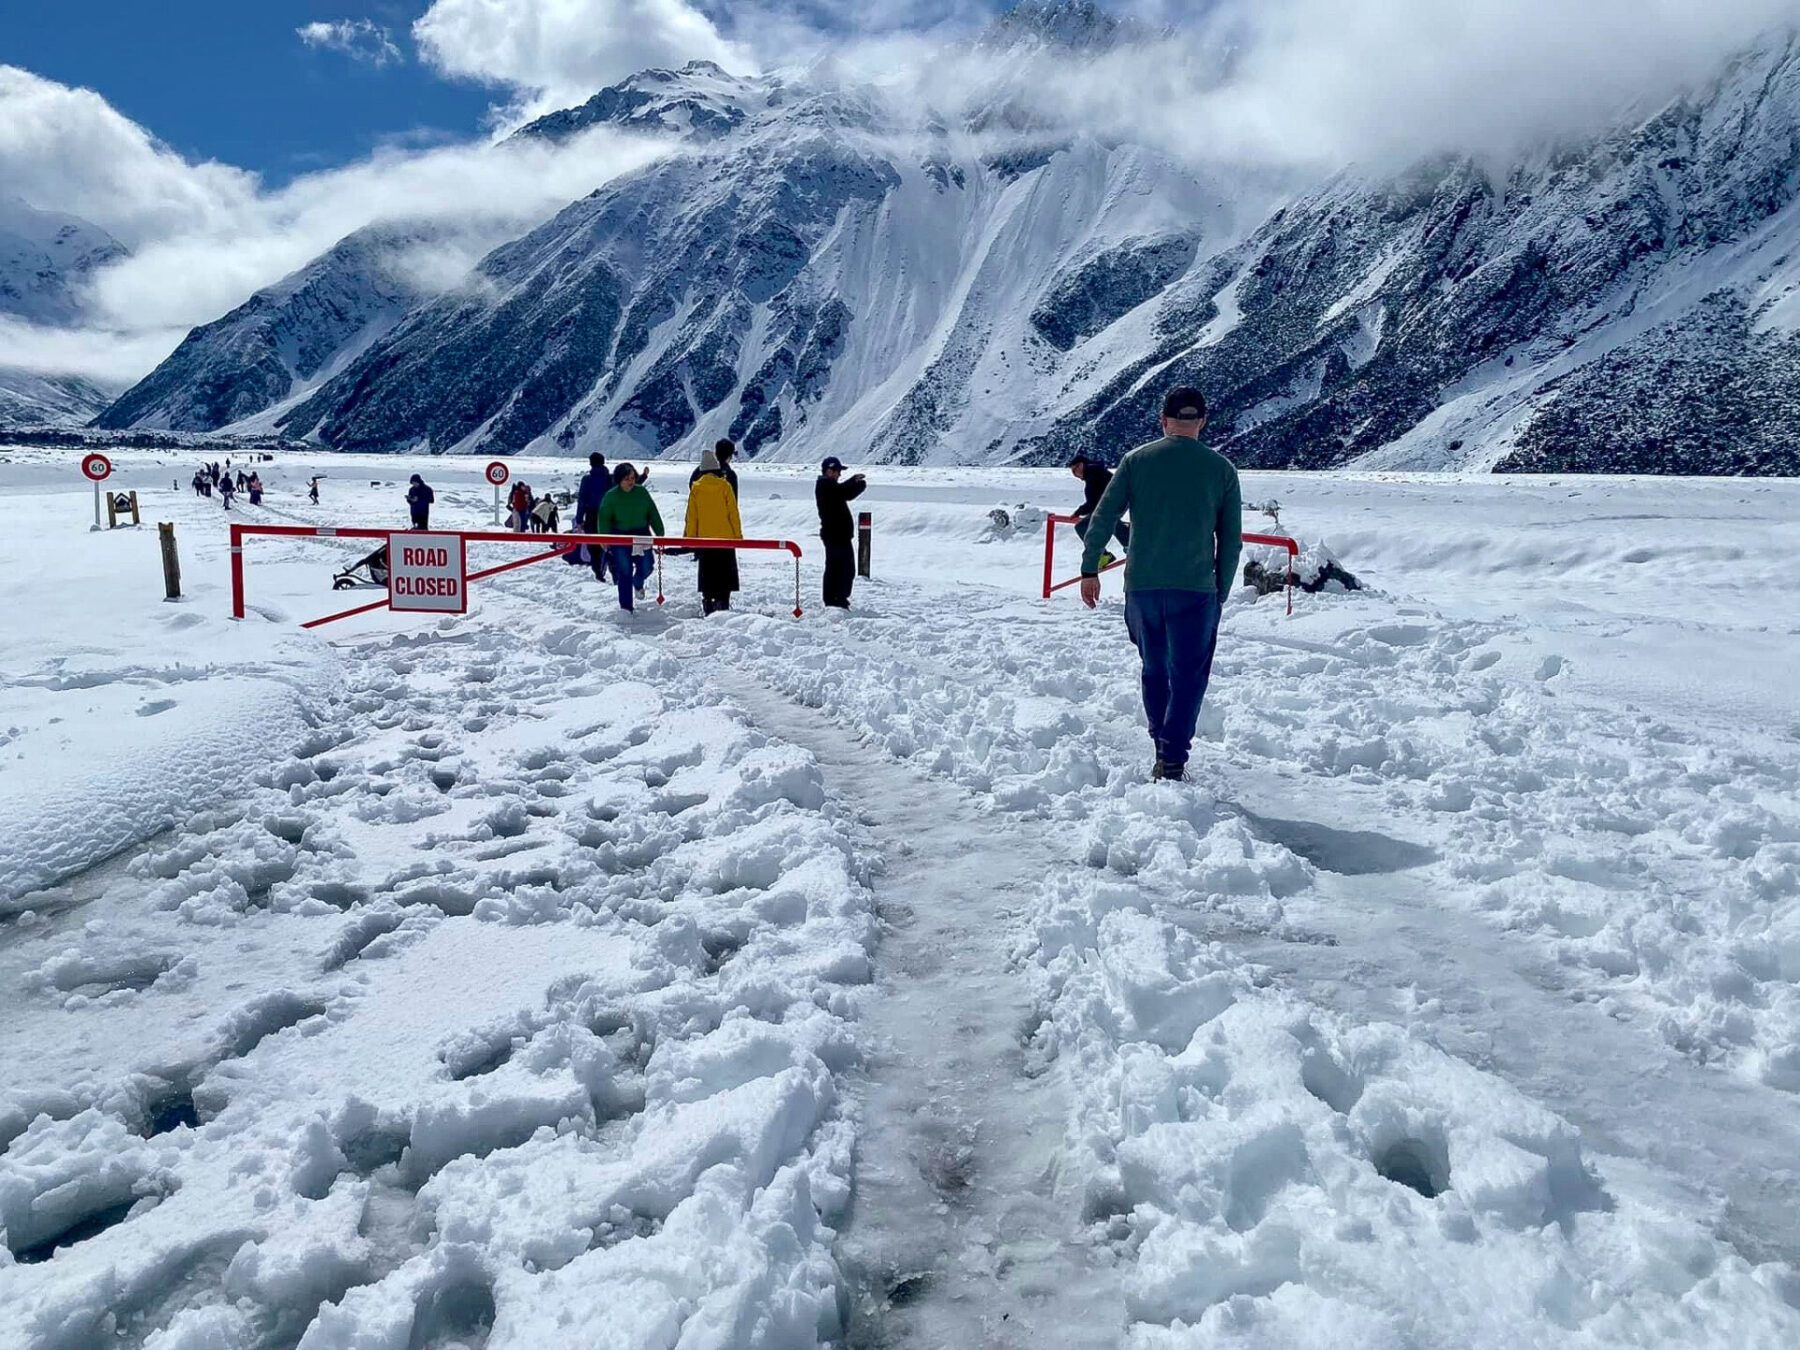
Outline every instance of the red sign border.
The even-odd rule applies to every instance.
[[[497,488],[505,485],[510,480],[510,467],[502,461],[497,460],[489,463],[484,470],[484,476],[491,485]],[[497,478],[493,476],[497,469],[501,476]]]
[[[418,615],[467,615],[469,594],[468,588],[467,541],[462,535],[452,532],[428,531],[393,531],[388,534],[389,566],[389,586],[388,607],[391,612]],[[459,558],[457,570],[460,582],[459,593],[460,608],[454,610],[441,608],[417,609],[394,606],[392,588],[397,542],[409,537],[429,536],[442,537],[447,534],[455,536]]]
[[[99,452],[88,452],[83,455],[81,463],[81,470],[85,478],[97,484],[110,477],[114,471],[114,467],[108,456]],[[104,467],[102,472],[97,475],[89,471],[90,464],[97,460]]]

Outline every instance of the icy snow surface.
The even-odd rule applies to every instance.
[[[229,622],[220,505],[169,489],[188,464],[122,453],[120,481],[180,528],[189,599],[162,603],[153,531],[87,534],[90,500],[66,455],[0,450],[0,1228],[0,1347],[793,1346],[819,1344],[1466,1347],[1791,1346],[1800,1340],[1800,697],[1786,678],[1800,635],[1783,587],[1800,557],[1797,484],[1247,475],[1246,500],[1283,499],[1282,528],[1334,552],[1369,591],[1230,602],[1193,785],[1154,787],[1116,591],[1097,614],[1037,597],[1042,534],[992,529],[990,508],[1066,509],[1079,490],[1065,472],[881,471],[872,490],[877,566],[850,616],[819,614],[808,479],[752,463],[742,473],[746,527],[808,545],[799,622],[784,557],[746,557],[738,613],[701,622],[688,562],[667,564],[668,607],[623,617],[585,571],[549,564],[478,585],[472,614],[438,621],[380,614],[304,635],[295,624],[361,598],[326,589],[358,543],[252,541],[249,621]],[[270,521],[392,522],[413,467],[439,488],[438,524],[485,525],[492,505],[475,465],[325,459],[265,466]],[[686,472],[657,465],[649,485],[674,520]],[[569,486],[567,465],[514,461],[535,487]],[[306,504],[304,478],[324,466],[324,504]]]

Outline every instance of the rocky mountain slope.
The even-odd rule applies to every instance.
[[[193,330],[167,359],[94,421],[97,427],[209,432],[251,418],[339,369],[421,302],[428,292],[403,266],[405,250],[429,238],[429,231],[401,226],[378,226],[353,233],[299,271],[261,291],[221,319]]]
[[[1311,187],[1188,163],[1066,123],[1003,90],[967,107],[930,109],[814,76],[735,78],[708,64],[641,75],[519,133],[556,140],[603,121],[669,137],[669,156],[607,185],[483,260],[461,288],[415,304],[394,293],[367,307],[284,310],[282,336],[243,339],[245,310],[203,330],[101,420],[107,425],[177,425],[196,410],[221,426],[260,410],[283,431],[344,449],[692,456],[723,434],[753,453],[798,460],[829,452],[900,462],[1052,462],[1079,448],[1115,455],[1149,433],[1160,389],[1182,378],[1210,391],[1218,442],[1245,464],[1797,473],[1792,391],[1800,391],[1800,248],[1800,54],[1785,37],[1746,53],[1710,87],[1602,138],[1503,168],[1450,158],[1381,179],[1351,172]],[[1088,4],[1026,6],[982,40],[995,60],[1054,46],[1060,60],[1146,38]],[[366,264],[353,256],[326,270],[353,291]],[[306,371],[281,351],[312,351]]]
[[[41,374],[21,368],[0,366],[0,427],[81,426],[112,402],[112,394],[90,381],[77,376]]]

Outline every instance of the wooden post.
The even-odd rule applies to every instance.
[[[872,517],[870,512],[861,512],[858,516],[858,555],[857,568],[859,577],[866,579],[871,576],[872,528]]]
[[[165,584],[165,600],[173,601],[181,599],[180,570],[174,524],[169,522],[158,523],[158,528]]]
[[[141,521],[137,491],[133,490],[129,494],[129,500],[133,527],[141,526]]]
[[[107,521],[107,526],[109,530],[117,528],[117,519],[116,502],[113,495],[110,491],[105,494],[105,506]]]

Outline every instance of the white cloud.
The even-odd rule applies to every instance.
[[[382,221],[420,222],[438,227],[433,243],[402,263],[415,275],[447,284],[488,250],[623,172],[648,162],[669,149],[600,129],[559,147],[536,142],[462,144],[419,149],[388,145],[359,163],[297,178],[277,191],[266,191],[255,175],[217,163],[193,164],[166,148],[91,91],[72,89],[13,68],[0,67],[0,184],[34,206],[80,215],[106,229],[134,251],[132,257],[97,274],[90,298],[88,327],[59,337],[13,324],[0,343],[3,362],[54,373],[83,373],[108,381],[140,376],[171,350],[187,328],[218,317],[363,226]]]
[[[725,39],[713,21],[687,0],[435,0],[412,30],[424,58],[446,75],[472,79],[516,91],[532,112],[581,102],[600,89],[645,68],[676,67],[704,58],[741,72],[754,65],[748,53]]]
[[[354,60],[368,63],[378,68],[401,61],[403,57],[387,28],[367,19],[346,19],[333,22],[317,21],[306,24],[295,30],[304,44],[312,48],[339,52]]]
[[[62,210],[99,223],[129,247],[200,225],[256,192],[256,176],[216,162],[192,164],[159,143],[91,90],[71,88],[15,67],[0,65],[0,181],[7,191],[42,209]]]
[[[0,368],[17,368],[43,375],[79,374],[110,390],[121,391],[139,379],[173,349],[185,334],[186,329],[149,329],[122,331],[93,327],[66,329],[32,324],[8,315],[0,315]]]
[[[1633,112],[1647,113],[1714,75],[1726,60],[1762,35],[1800,22],[1799,0],[1460,0],[1213,0],[1152,56],[1130,49],[1085,65],[1040,56],[1021,87],[1038,108],[1095,128],[1139,137],[1195,158],[1318,168],[1353,162],[1386,167],[1442,150],[1507,155],[1549,139],[1592,135]],[[1181,23],[1184,6],[1162,0],[1117,6],[1157,26]],[[938,66],[933,79],[972,81],[968,67]]]

